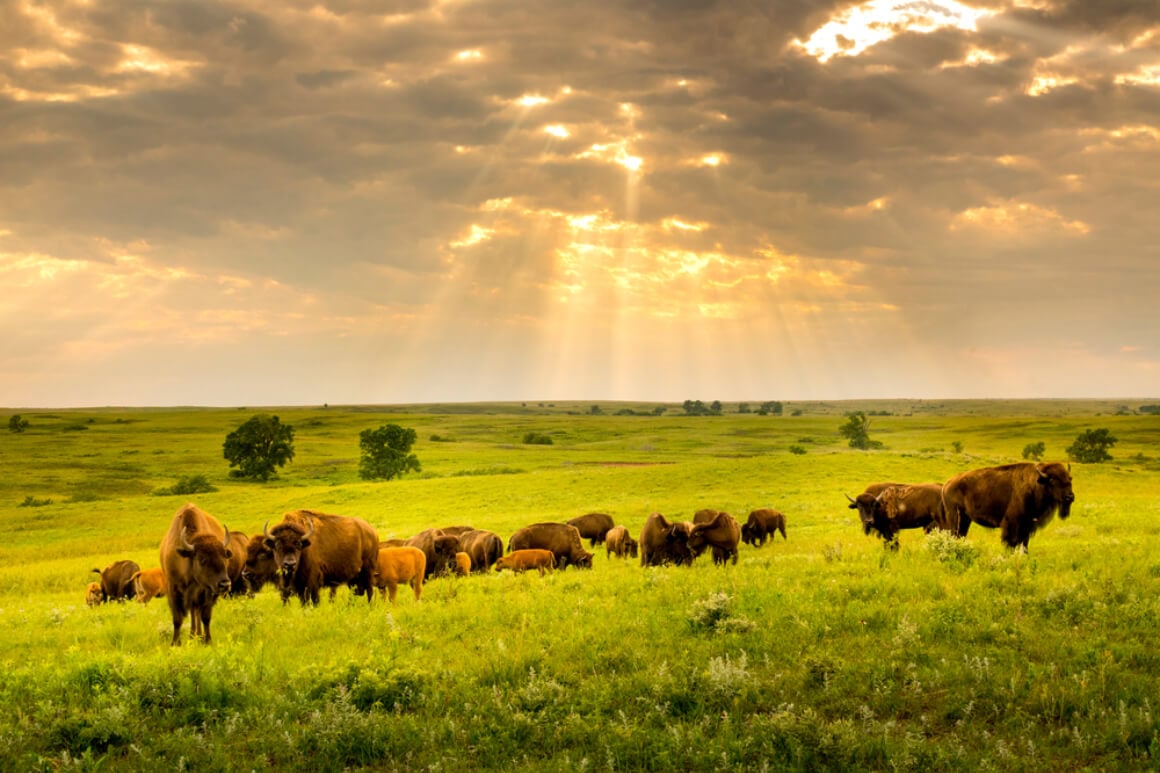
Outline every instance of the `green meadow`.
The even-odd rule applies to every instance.
[[[206,409],[7,410],[29,421],[26,431],[0,433],[0,770],[916,770],[1157,770],[1160,758],[1160,416],[1138,414],[1139,406],[1160,401],[874,401],[785,404],[785,414],[688,416],[676,405],[617,403],[550,403]],[[366,519],[385,537],[405,537],[427,527],[468,524],[507,536],[523,525],[604,510],[636,537],[649,512],[687,521],[699,507],[726,509],[743,521],[751,509],[773,506],[786,514],[789,539],[741,549],[739,564],[716,568],[706,554],[692,567],[643,568],[596,551],[593,570],[432,579],[419,602],[404,588],[395,607],[342,591],[316,608],[282,604],[275,590],[217,602],[211,646],[188,640],[174,649],[166,600],[86,607],[83,592],[95,569],[125,557],[151,568],[171,517],[191,500],[232,529],[254,534],[288,510],[305,507]],[[1027,554],[1003,550],[997,532],[974,526],[965,540],[903,531],[897,553],[864,534],[846,499],[874,480],[939,481],[966,469],[1021,460],[1023,446],[1042,440],[1052,461],[1084,430],[1103,426],[1119,439],[1107,464],[1071,466],[1076,497],[1071,516],[1034,535]],[[233,480],[221,452],[224,436],[257,412],[273,413],[295,428],[296,458],[267,484]],[[416,429],[422,471],[391,482],[358,479],[358,433],[386,422]],[[856,452],[837,434],[845,411],[873,413],[870,434],[884,448]],[[218,491],[185,497],[158,493],[193,474],[205,476]],[[549,436],[551,445],[522,443],[529,431]]]

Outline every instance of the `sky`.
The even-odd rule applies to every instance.
[[[0,406],[287,405],[565,399],[675,401],[893,398],[1158,397],[1160,389],[1160,4],[1153,0],[879,0],[649,1],[452,0],[0,0]]]

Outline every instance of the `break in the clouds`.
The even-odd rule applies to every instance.
[[[413,0],[378,2],[12,0],[0,14],[0,405],[263,404],[575,398],[647,400],[1022,396],[1154,396],[1160,393],[1160,217],[1160,11],[1155,3],[1031,0],[718,3]]]

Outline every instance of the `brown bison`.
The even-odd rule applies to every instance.
[[[473,571],[479,573],[487,573],[504,552],[504,545],[498,534],[487,530],[473,530],[462,533],[459,537],[458,551],[467,553],[470,558]]]
[[[731,558],[734,565],[738,562],[738,546],[741,531],[739,523],[731,514],[722,511],[702,510],[695,514],[694,522],[689,531],[687,543],[694,556],[698,556],[708,547],[712,549],[713,564],[725,565]]]
[[[251,538],[242,532],[231,531],[229,535],[230,541],[228,547],[231,553],[227,571],[231,581],[231,588],[230,595],[239,595],[248,593],[249,585],[245,576],[248,546]]]
[[[432,528],[425,530],[405,541],[406,545],[416,547],[423,551],[427,560],[425,575],[425,580],[451,572],[455,564],[455,556],[459,549],[459,537],[445,534],[441,529]]]
[[[615,526],[607,532],[605,539],[606,557],[615,555],[619,558],[638,557],[638,543],[630,535],[627,529],[623,526]]]
[[[229,550],[229,531],[213,517],[192,504],[187,503],[178,509],[160,545],[160,563],[167,591],[167,598],[173,619],[173,645],[180,645],[180,632],[186,616],[190,616],[191,637],[202,636],[205,643],[211,643],[210,625],[213,608],[218,596],[229,592],[231,585],[227,569],[231,554]]]
[[[763,546],[768,538],[772,538],[776,532],[780,532],[784,539],[786,539],[786,520],[784,514],[774,509],[764,508],[751,511],[746,523],[741,526],[741,539],[743,543],[758,547]]]
[[[383,597],[395,605],[398,585],[409,585],[413,588],[416,601],[420,601],[426,564],[426,556],[422,550],[409,546],[383,548],[379,550],[373,584],[382,591]]]
[[[90,582],[86,587],[86,604],[91,607],[96,606],[102,603],[103,597],[100,582]]]
[[[1062,520],[1067,518],[1075,498],[1069,467],[1057,462],[1044,463],[1024,462],[968,471],[952,477],[941,489],[946,521],[959,537],[965,536],[972,522],[991,528],[1000,527],[1002,542],[1009,547],[1027,549],[1030,537],[1050,521],[1057,509]]]
[[[650,514],[640,532],[639,549],[642,567],[657,566],[669,563],[680,565],[692,565],[693,555],[688,545],[689,533],[693,524],[686,522],[669,522],[659,511]]]
[[[891,550],[899,549],[898,533],[902,530],[921,528],[928,533],[943,523],[942,486],[936,483],[910,485],[894,483],[872,484],[856,498],[847,497],[851,503],[848,507],[858,510],[865,534],[877,533],[884,541],[884,547]]]
[[[258,592],[268,583],[277,581],[280,569],[274,558],[274,551],[267,543],[267,538],[264,533],[251,536],[246,545],[244,566],[242,576],[246,584],[248,596]]]
[[[142,604],[146,604],[156,597],[163,597],[167,594],[164,575],[160,567],[156,567],[139,571],[132,576],[137,600]]]
[[[458,576],[466,576],[471,573],[472,567],[472,563],[469,555],[465,552],[456,552],[455,559],[455,574]]]
[[[552,551],[544,549],[517,549],[497,561],[494,568],[497,573],[508,568],[515,573],[519,573],[533,569],[537,569],[541,576],[554,570],[556,563],[556,556]]]
[[[582,538],[590,540],[590,548],[604,542],[608,531],[614,527],[614,521],[610,515],[603,513],[590,513],[568,520],[567,524],[574,526],[579,532]]]
[[[272,528],[264,527],[265,543],[272,551],[275,563],[280,569],[284,602],[290,594],[297,595],[301,604],[318,604],[321,587],[334,589],[341,585],[353,585],[357,595],[366,594],[369,603],[373,600],[372,581],[378,562],[379,540],[374,528],[363,519],[322,513],[310,510],[296,510],[285,514],[282,521]]]
[[[580,568],[591,568],[593,554],[584,550],[579,531],[569,524],[553,522],[544,522],[527,526],[516,531],[509,540],[508,548],[509,552],[524,549],[543,549],[551,551],[555,555],[557,568],[563,569],[571,565]]]
[[[118,560],[109,565],[102,570],[95,568],[91,571],[100,575],[101,598],[102,602],[132,600],[135,595],[135,591],[131,576],[141,569],[136,562],[131,560]]]

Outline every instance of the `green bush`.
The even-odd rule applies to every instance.
[[[185,496],[218,491],[217,487],[211,484],[204,475],[193,475],[180,477],[172,486],[159,488],[152,493],[157,496],[181,495]]]
[[[523,444],[552,445],[553,441],[551,437],[546,434],[533,431],[528,431],[523,437]]]

